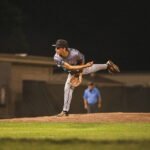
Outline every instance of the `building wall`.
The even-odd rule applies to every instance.
[[[115,81],[124,83],[126,85],[130,86],[141,85],[146,86],[150,86],[150,72],[146,72],[148,73],[121,73],[113,75],[105,74],[101,74],[101,76]]]
[[[53,84],[44,82],[34,81],[25,81],[23,87],[23,101],[16,107],[18,107],[18,111],[16,115],[18,117],[25,117],[46,116],[50,116],[55,115],[61,112],[63,107],[64,99],[63,101],[64,93],[64,84]],[[97,111],[100,112],[150,112],[150,100],[149,102],[150,96],[150,87],[134,87],[120,86],[116,87],[108,86],[96,86],[100,91],[102,98],[102,108]],[[84,108],[84,103],[83,98],[84,90],[88,87],[84,85],[81,85],[74,90],[69,113],[73,114],[80,113],[87,113],[87,112]]]
[[[1,62],[0,65],[1,72],[0,73],[0,86],[5,85],[7,85],[7,89],[9,89],[9,99],[7,100],[7,104],[4,106],[0,106],[0,118],[16,117],[15,112],[17,111],[15,105],[16,107],[17,102],[22,100],[23,81],[25,80],[42,81],[46,81],[46,82],[50,81],[53,71],[53,70],[52,66],[48,65],[44,65],[36,64],[37,65],[32,64],[14,63],[5,63]]]
[[[11,87],[12,95],[12,99],[14,106],[13,104],[12,111],[15,116],[16,109],[15,111],[15,105],[17,102],[22,100],[22,96],[23,82],[25,80],[43,81],[49,81],[52,74],[52,67],[48,66],[38,65],[22,64],[12,64],[12,68],[11,70],[12,74],[11,79]]]
[[[11,64],[6,62],[1,62],[0,65],[0,118],[5,118],[9,116],[9,108],[10,104],[9,106],[10,100],[10,89],[11,73]]]

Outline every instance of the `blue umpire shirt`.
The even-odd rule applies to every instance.
[[[95,86],[92,90],[91,92],[88,87],[84,92],[84,94],[83,98],[86,99],[87,99],[87,103],[90,104],[96,104],[98,102],[98,98],[101,98],[101,95],[99,91]]]

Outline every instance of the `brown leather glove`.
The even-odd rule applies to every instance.
[[[70,81],[71,86],[76,87],[80,85],[82,81],[82,73],[79,73],[72,75]]]

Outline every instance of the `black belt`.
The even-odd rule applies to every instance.
[[[77,70],[73,71],[67,71],[72,75],[74,75],[82,72],[82,70]]]

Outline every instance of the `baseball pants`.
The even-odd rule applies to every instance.
[[[64,91],[64,102],[63,111],[67,111],[67,112],[69,111],[72,98],[72,95],[75,87],[71,86],[70,84],[71,74],[69,73],[65,84]],[[107,68],[107,64],[94,64],[90,67],[84,68],[82,72],[83,75],[92,73],[102,70],[106,70]]]
[[[94,104],[86,104],[88,105],[87,112],[88,113],[97,113],[98,111],[98,104],[96,103]]]

